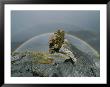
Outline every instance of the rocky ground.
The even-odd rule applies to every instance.
[[[14,77],[99,77],[100,75],[100,62],[99,64],[100,59],[94,56],[86,54],[82,52],[73,46],[71,46],[72,52],[77,60],[75,63],[72,59],[65,55],[60,53],[50,54],[48,52],[46,53],[41,52],[37,52],[37,55],[36,52],[24,52],[12,53],[11,62],[11,76]]]

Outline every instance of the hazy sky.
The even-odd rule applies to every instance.
[[[20,41],[24,41],[34,36],[44,33],[49,32],[53,32],[57,30],[55,29],[62,28],[66,31],[70,31],[70,30],[74,31],[83,30],[91,30],[97,32],[99,32],[100,28],[100,11],[12,11],[11,14],[11,28],[12,42]]]

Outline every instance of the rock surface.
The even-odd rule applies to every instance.
[[[99,77],[100,75],[99,59],[98,58],[94,58],[94,56],[91,56],[84,53],[80,51],[76,48],[73,45],[72,48],[73,48],[75,53],[74,57],[77,58],[77,62],[75,64],[72,59],[69,58],[69,57],[59,53],[54,53],[56,54],[49,55],[49,58],[54,58],[53,63],[49,63],[45,64],[36,62],[38,58],[33,58],[31,55],[30,57],[30,53],[26,53],[26,55],[21,53],[19,53],[15,55],[12,56],[11,69],[11,76],[14,77]],[[19,60],[18,58],[19,56]]]
[[[64,31],[58,30],[58,31],[54,33],[54,34],[49,40],[49,52],[40,52],[34,51],[16,52],[12,53],[11,62],[11,76],[14,77],[99,77],[100,75],[100,59],[94,55],[88,54],[90,53],[85,53],[80,50],[71,44],[68,40],[64,38]]]
[[[59,51],[61,47],[64,42],[65,32],[64,31],[60,29],[61,30],[58,30],[52,34],[51,34],[49,38],[49,43],[48,41],[49,45],[49,53],[52,53],[59,52]]]

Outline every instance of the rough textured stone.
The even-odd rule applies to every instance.
[[[54,33],[49,37],[49,51],[50,53],[59,52],[59,50],[61,47],[64,41],[65,32],[63,30],[59,30]]]
[[[31,77],[99,77],[100,75],[100,67],[96,65],[99,64],[98,59],[96,59],[92,56],[88,55],[80,51],[73,46],[74,50],[76,53],[76,55],[73,55],[77,58],[77,62],[75,63],[72,62],[71,59],[70,59],[66,56],[65,55],[61,55],[59,52],[58,54],[56,53],[51,55],[52,58],[55,59],[52,64],[43,64],[33,63],[33,61],[35,61],[33,57],[29,56],[26,56],[16,60],[12,61],[11,70],[11,75],[14,77],[23,77],[21,76],[28,77],[26,76]],[[18,54],[15,56],[19,56]],[[95,61],[96,60],[98,61]]]
[[[49,40],[49,44],[53,46],[50,46],[49,48],[49,52],[51,53],[37,52],[23,52],[13,53],[11,59],[11,76],[14,77],[99,77],[100,75],[100,59],[99,59],[93,55],[88,54],[81,51],[74,46],[70,43],[69,42],[69,41],[64,38],[64,31],[58,30],[51,36],[50,36]],[[59,48],[58,49],[58,50],[55,49]]]

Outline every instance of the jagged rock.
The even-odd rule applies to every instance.
[[[65,32],[63,30],[59,30],[57,31],[51,35],[50,34],[49,41],[49,51],[50,53],[59,52],[59,50],[61,47],[64,41]]]
[[[99,62],[95,61],[94,62],[94,57],[88,55],[82,52],[77,49],[74,48],[74,52],[75,51],[78,53],[75,55],[73,55],[77,57],[77,62],[74,65],[74,62],[67,56],[63,54],[59,53],[50,54],[49,57],[54,58],[53,63],[43,64],[38,63],[36,62],[37,58],[33,58],[32,56],[26,56],[19,59],[15,60],[11,62],[12,66],[11,64],[11,75],[14,77],[23,77],[21,76],[28,77],[34,77],[32,76],[37,77],[99,77],[100,75],[100,66],[99,68],[96,64]],[[15,56],[19,56],[18,54]],[[77,54],[81,54],[79,55],[77,56]],[[30,53],[31,55],[31,52]]]
[[[71,58],[73,62],[76,62],[78,60],[74,57],[76,56],[73,54],[69,45],[69,43],[67,39],[65,39],[63,44],[62,45],[62,46],[59,51],[60,52],[64,54],[70,58]]]
[[[70,50],[69,44],[68,40],[64,38],[65,36],[65,32],[63,30],[59,30],[57,31],[52,35],[50,36],[49,41],[49,53],[52,53],[50,54],[57,52],[57,53],[61,53],[64,54],[70,58],[75,62],[76,62],[76,57],[75,59],[74,55]]]
[[[100,75],[100,64],[99,59],[95,58],[95,57],[85,53],[81,51],[72,45],[68,40],[64,38],[64,31],[59,30],[56,32],[51,36],[50,35],[49,44],[50,44],[49,49],[49,53],[47,52],[36,52],[28,51],[24,52],[12,53],[11,62],[11,76],[14,77],[34,77],[32,76],[37,77],[99,77]]]

